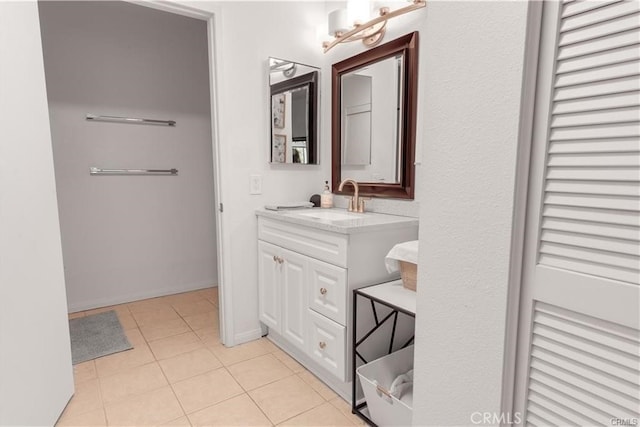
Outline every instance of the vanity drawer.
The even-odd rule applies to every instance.
[[[341,381],[345,381],[346,340],[346,328],[343,326],[309,309],[309,344],[308,353],[314,361],[318,363]]]
[[[340,324],[346,326],[347,317],[346,312],[346,305],[347,297],[346,293],[347,285],[347,270],[315,259],[310,259],[308,263],[308,275],[307,286],[308,304],[310,308]]]
[[[272,220],[267,218],[258,217],[258,238],[296,252],[336,265],[346,268],[347,262],[347,236],[325,231],[319,231],[306,227],[284,222]]]

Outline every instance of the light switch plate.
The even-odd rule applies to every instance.
[[[253,195],[257,195],[262,194],[262,176],[260,175],[250,175],[250,194]]]

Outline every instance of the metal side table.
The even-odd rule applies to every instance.
[[[385,349],[386,353],[376,356],[380,357],[411,345],[414,341],[414,335],[403,342],[398,342],[397,335],[398,320],[400,313],[415,320],[416,302],[416,292],[404,288],[401,279],[376,285],[355,289],[353,297],[352,328],[353,333],[352,340],[352,412],[372,426],[376,426],[375,422],[370,419],[366,400],[358,404],[357,389],[357,378],[356,369],[358,360],[367,363],[375,359],[367,360],[358,350],[373,334],[389,321],[393,321],[388,348]],[[367,299],[370,303],[370,307],[373,317],[373,326],[358,338],[358,299]],[[391,311],[380,318],[376,304],[389,308]]]

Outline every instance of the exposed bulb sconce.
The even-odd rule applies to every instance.
[[[390,19],[424,7],[426,6],[426,0],[411,0],[411,4],[401,8],[391,11],[389,7],[381,7],[378,12],[379,16],[364,22],[369,17],[369,0],[348,0],[347,9],[340,9],[332,11],[329,15],[328,20],[329,35],[335,38],[331,41],[325,41],[322,45],[325,53],[335,46],[340,43],[362,40],[363,44],[368,47],[372,47],[380,43],[385,35],[387,22]]]

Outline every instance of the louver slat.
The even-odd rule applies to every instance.
[[[640,105],[640,92],[633,92],[629,93],[616,94],[603,97],[602,96],[572,101],[557,102],[554,106],[553,114],[555,115],[559,114],[576,113],[595,111],[606,109],[616,109],[621,108],[636,107]]]
[[[634,153],[610,154],[606,153],[588,154],[581,154],[561,155],[562,154],[551,155],[548,162],[548,166],[552,167],[559,166],[591,167],[626,166],[640,166],[640,157]]]
[[[640,371],[640,357],[637,331],[605,321],[538,302],[534,308],[531,360],[528,389],[528,414],[548,421],[554,424],[577,424],[581,425],[608,424],[612,418],[631,418],[640,416]]]
[[[620,392],[616,389],[611,388],[576,374],[572,372],[542,361],[535,358],[531,365],[531,377],[535,371],[543,375],[553,377],[574,388],[585,391],[590,392],[608,402],[613,402],[622,408],[625,412],[632,413],[638,409],[640,402],[629,395]]]
[[[551,124],[552,128],[579,126],[583,126],[601,124],[630,123],[635,122],[640,115],[640,108],[637,107],[622,109],[601,109],[590,112],[565,114],[560,115],[556,114],[553,118]]]
[[[636,152],[640,152],[640,140],[635,138],[626,138],[628,139],[608,140],[593,140],[583,141],[579,140],[575,141],[570,140],[564,141],[557,141],[551,142],[549,149],[549,154],[564,153],[595,153]]]
[[[634,242],[615,239],[584,235],[570,232],[562,232],[551,230],[544,230],[541,236],[541,241],[547,242],[558,243],[572,246],[589,248],[628,255],[640,256],[640,247]]]
[[[563,168],[557,167],[548,169],[547,179],[585,180],[588,181],[619,181],[638,182],[640,179],[640,175],[637,168],[617,168],[607,169],[585,168]],[[637,207],[631,206],[632,210],[637,210]]]
[[[545,203],[552,205],[558,205],[607,209],[613,209],[627,211],[633,211],[637,209],[638,201],[636,198],[625,198],[607,195],[608,196],[575,194],[562,194],[548,193],[545,199]]]
[[[640,137],[640,125],[625,123],[620,125],[597,125],[585,127],[577,127],[553,128],[551,134],[551,141],[564,140],[609,138]]]
[[[615,3],[617,3],[622,0],[617,0],[613,1],[610,0],[606,1],[595,1],[579,2],[577,1],[569,4],[565,4],[562,16],[565,18],[596,9]]]
[[[532,379],[530,383],[530,390],[534,391],[560,404],[566,408],[582,416],[592,422],[584,425],[592,425],[594,424],[605,425],[612,417],[594,408],[582,401],[576,400],[584,397],[576,394],[571,396],[544,383]],[[596,403],[602,406],[602,401]],[[616,408],[619,414],[620,409]]]
[[[559,49],[558,54],[558,59],[562,60],[596,53],[609,51],[612,46],[623,47],[637,45],[640,41],[637,32],[637,28],[640,24],[632,29],[624,32],[616,33],[607,37],[600,38],[593,40],[567,45]]]
[[[580,194],[603,195],[640,197],[640,188],[630,183],[607,182],[567,181],[554,180],[547,183],[546,190],[551,193],[567,193]]]
[[[583,234],[629,240],[640,245],[640,232],[632,227],[605,224],[594,222],[589,222],[574,220],[567,220],[551,218],[544,218],[543,228],[547,230],[555,230],[567,232],[573,232]]]
[[[596,209],[573,206],[549,205],[544,207],[543,214],[546,217],[566,218],[570,219],[591,221],[623,225],[628,225],[640,227],[640,216],[633,212],[623,211],[616,211],[605,209]]]
[[[574,43],[583,42],[611,35],[638,28],[640,25],[638,22],[638,14],[633,14],[584,28],[574,31],[567,32],[560,35],[560,41],[559,46],[565,46]]]
[[[556,87],[559,88],[568,86],[572,86],[598,82],[627,77],[637,76],[640,72],[640,70],[635,62],[626,63],[611,65],[610,66],[586,70],[558,75],[556,82]]]
[[[560,30],[562,32],[566,32],[608,21],[637,12],[639,10],[637,1],[623,1],[583,13],[573,16],[564,15],[563,18]]]
[[[593,340],[591,338],[573,335],[565,331],[549,326],[543,325],[539,325],[535,334],[542,335],[557,344],[564,345],[583,352],[590,353],[604,360],[608,360],[612,353],[616,355],[616,363],[629,370],[638,370],[637,364],[638,360],[634,355],[623,351],[617,351],[608,346]],[[633,343],[629,343],[628,346],[633,347]]]
[[[528,409],[528,413],[533,415],[538,418],[542,420],[540,426],[570,426],[568,425],[576,426],[576,423],[572,423],[568,420],[555,413],[548,408],[547,409],[543,403],[543,405],[539,405],[535,403],[536,399],[534,395],[534,400],[529,402]],[[527,419],[527,423],[530,421]]]
[[[529,401],[537,404],[546,409],[548,414],[552,414],[559,418],[567,421],[557,424],[561,426],[567,425],[580,426],[589,426],[597,424],[596,420],[591,419],[572,409],[567,407],[556,400],[548,396],[530,389],[529,392]]]
[[[637,259],[634,257],[623,257],[618,254],[614,256],[608,253],[592,249],[577,248],[567,245],[543,242],[540,248],[540,253],[543,255],[558,256],[573,259],[581,260],[588,263],[593,263],[622,268],[638,274],[639,270]]]
[[[640,90],[640,79],[633,77],[628,77],[626,78],[618,79],[611,81],[605,81],[589,85],[573,86],[557,89],[553,100],[558,101],[571,100],[585,98],[590,98],[599,96],[630,92],[636,92]]]
[[[559,61],[557,71],[560,74],[607,66],[630,61],[637,60],[640,53],[637,44],[630,46],[621,48],[597,53],[591,55],[568,59]]]

